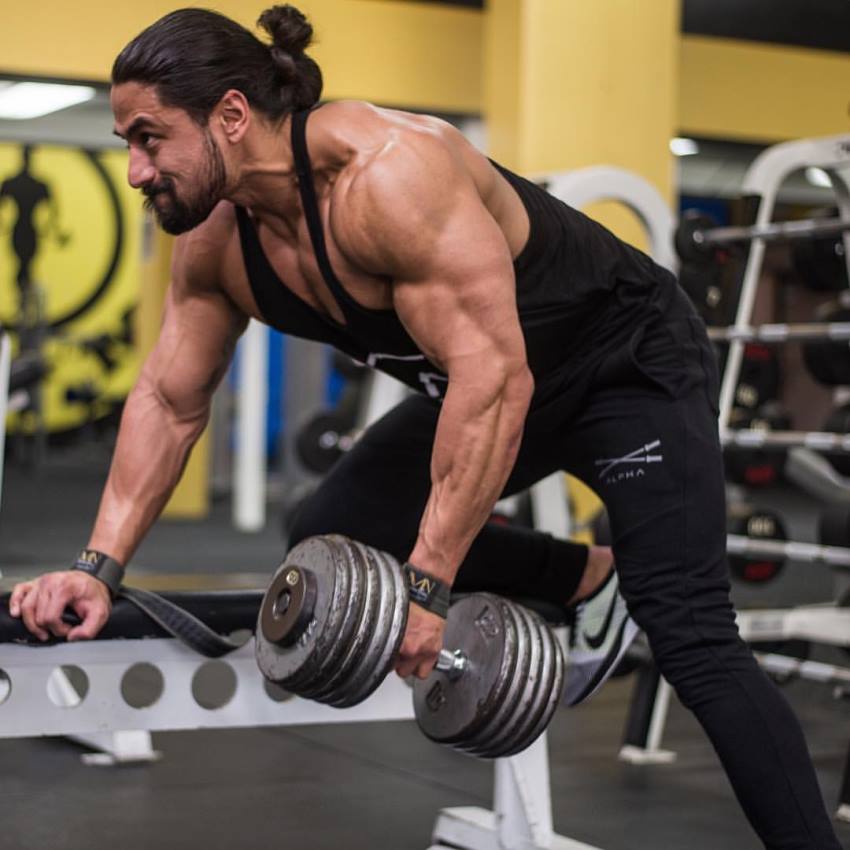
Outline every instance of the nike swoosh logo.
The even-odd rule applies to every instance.
[[[587,631],[583,631],[583,638],[591,648],[598,649],[604,643],[605,637],[611,625],[617,601],[616,592],[613,597],[602,626],[596,634],[590,635]]]

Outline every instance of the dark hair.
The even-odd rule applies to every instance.
[[[312,41],[313,30],[305,16],[291,4],[272,6],[259,16],[258,24],[271,38],[271,44],[266,44],[233,20],[210,10],[195,8],[180,9],[163,17],[136,36],[118,55],[112,69],[112,84],[136,82],[155,86],[162,103],[184,109],[200,124],[205,125],[212,110],[229,88],[236,89],[244,94],[251,106],[275,121],[294,111],[312,106],[318,101],[322,90],[322,73],[316,62],[303,53]]]

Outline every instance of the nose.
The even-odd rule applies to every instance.
[[[142,151],[135,150],[131,147],[129,152],[128,175],[128,182],[133,188],[137,189],[146,185],[154,181],[155,177],[155,169],[148,155]]]

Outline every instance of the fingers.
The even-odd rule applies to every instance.
[[[38,588],[35,584],[26,594],[20,604],[20,611],[21,617],[27,629],[40,640],[45,641],[49,639],[49,633],[38,624],[36,615],[39,593]]]
[[[437,661],[440,649],[442,646],[445,623],[441,618],[412,604],[409,613],[407,628],[398,656],[395,667],[397,674],[404,678],[412,675],[423,680],[430,675]]]
[[[399,658],[395,668],[398,675],[403,678],[411,676],[421,679],[426,679],[433,670],[436,663],[436,657],[430,658],[424,660],[420,657],[416,657],[411,659],[405,659]]]
[[[66,606],[71,600],[71,594],[63,587],[58,587],[46,582],[38,595],[38,600],[36,604],[36,622],[55,636],[64,638],[72,628],[61,620],[61,618]]]
[[[108,620],[112,604],[93,604],[77,606],[77,613],[84,618],[81,624],[70,629],[67,636],[68,641],[84,640],[93,639],[100,631]]]
[[[20,618],[21,614],[21,604],[28,592],[32,589],[33,582],[22,582],[15,586],[10,596],[9,605],[9,610],[11,617]]]
[[[52,636],[66,637],[70,640],[92,639],[107,621],[111,608],[111,602],[108,590],[97,579],[80,572],[65,571],[48,574],[32,581],[16,586],[10,599],[10,614],[22,619],[27,629],[40,640],[45,641]],[[69,605],[83,619],[81,624],[73,626],[63,621],[62,616]]]

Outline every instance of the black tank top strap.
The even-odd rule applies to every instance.
[[[298,185],[303,209],[312,245],[319,269],[328,287],[338,301],[348,302],[347,293],[334,273],[328,256],[321,218],[313,180],[313,174],[306,141],[306,123],[312,109],[306,109],[293,113],[291,125],[291,139]]]
[[[243,257],[250,285],[257,305],[262,315],[270,320],[279,315],[285,315],[290,303],[289,292],[281,283],[277,275],[270,265],[260,243],[256,229],[245,208],[236,205],[235,210],[240,240],[243,250]]]
[[[352,342],[337,326],[326,319],[296,295],[282,282],[269,262],[260,242],[256,228],[246,209],[236,205],[235,210],[244,263],[253,296],[261,315],[268,324],[286,333],[292,333],[305,338],[327,342],[340,348],[356,357],[361,355],[352,349]]]

